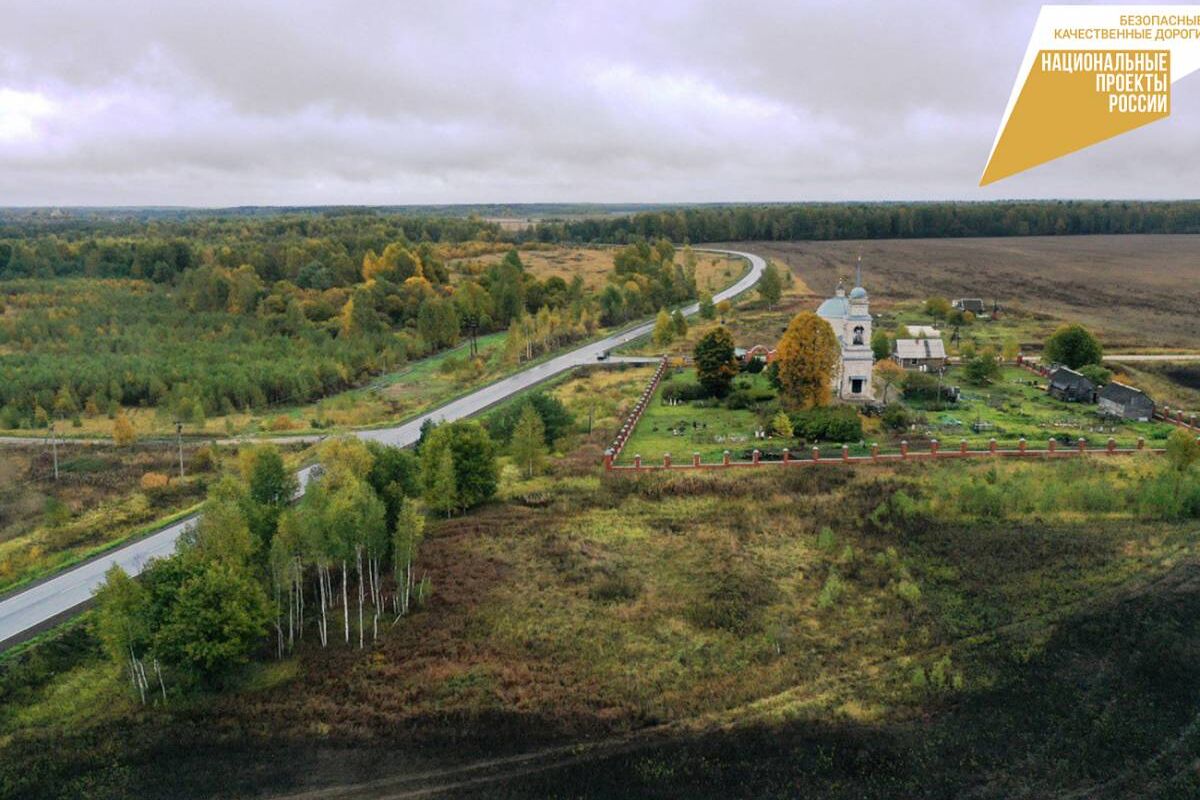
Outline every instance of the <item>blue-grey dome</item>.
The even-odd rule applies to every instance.
[[[867,291],[861,286],[857,286],[850,292],[849,297],[852,299],[863,299],[867,298]]]
[[[834,297],[826,300],[821,304],[817,310],[817,314],[823,318],[828,319],[841,319],[846,317],[849,311],[847,299],[844,297]]]

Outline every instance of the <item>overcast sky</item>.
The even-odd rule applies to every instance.
[[[0,25],[0,205],[100,205],[383,204],[570,201],[661,202],[1048,197],[1172,198],[1200,196],[1200,74],[1175,85],[1171,118],[981,190],[977,185],[1039,7],[1023,2],[685,2],[681,0],[573,0],[562,2],[311,2],[131,0],[5,0]]]

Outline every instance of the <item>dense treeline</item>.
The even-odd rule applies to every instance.
[[[495,251],[496,246],[474,241],[460,249],[396,240],[377,250],[367,249],[357,266],[335,260],[310,260],[290,279],[269,280],[252,263],[229,267],[208,257],[179,273],[159,262],[150,279],[20,279],[0,285],[0,428],[44,427],[54,418],[80,420],[80,415],[116,414],[121,406],[155,407],[185,422],[282,404],[312,402],[402,364],[488,332],[509,329],[515,333],[509,355],[514,363],[593,333],[600,319],[598,303],[578,278],[568,283],[555,275],[543,281],[526,271],[515,249],[491,264],[471,260],[469,273],[452,282],[443,256]]]
[[[232,269],[249,264],[266,283],[282,279],[297,281],[303,268],[316,261],[342,283],[353,283],[368,251],[379,253],[396,241],[424,244],[426,252],[430,244],[501,240],[500,226],[474,218],[386,216],[372,213],[279,214],[269,217],[204,217],[175,221],[157,221],[72,219],[53,224],[27,219],[0,221],[0,278],[68,276],[139,278],[169,283],[179,274],[204,263]]]
[[[766,240],[820,240],[1114,234],[1200,233],[1200,201],[1020,201],[1016,202],[838,203],[696,206],[644,212],[630,216],[590,218],[540,224],[528,235],[543,241],[608,242],[623,243],[640,238],[698,242]]]
[[[813,240],[1112,234],[1200,233],[1200,201],[1004,201],[986,202],[737,204],[666,207],[639,207],[497,206],[496,213],[525,214],[542,222],[513,232],[474,213],[484,207],[425,209],[302,209],[150,210],[53,217],[45,213],[0,214],[0,278],[71,276],[144,278],[164,282],[204,262],[233,269],[248,263],[264,281],[298,280],[303,269],[315,262],[344,282],[350,282],[370,249],[379,254],[391,242],[435,243],[498,242],[627,242],[665,238],[675,242],[770,240]]]

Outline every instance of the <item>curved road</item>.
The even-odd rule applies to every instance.
[[[0,600],[0,651],[77,612],[89,602],[95,589],[103,582],[105,572],[116,563],[131,575],[138,574],[150,559],[172,554],[177,538],[196,521],[194,515]],[[652,332],[653,322],[646,322],[560,355],[477,390],[397,427],[357,432],[357,436],[395,446],[409,446],[418,440],[421,425],[427,420],[438,422],[451,421],[471,416],[513,395],[577,366],[595,364],[600,353],[627,343]],[[761,257],[742,251],[703,249],[742,257],[750,262],[750,270],[732,286],[714,296],[714,302],[732,298],[751,288],[759,279],[766,264]],[[313,466],[297,473],[302,490],[311,476]],[[690,316],[698,312],[698,303],[683,308],[683,313]]]

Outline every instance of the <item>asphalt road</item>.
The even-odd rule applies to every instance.
[[[197,518],[191,517],[111,551],[0,600],[0,650],[17,643],[66,618],[86,606],[108,569],[117,564],[130,574],[138,574],[150,559],[171,554],[178,538]],[[647,322],[555,357],[487,386],[397,427],[358,432],[358,436],[396,446],[406,446],[417,442],[421,426],[428,418],[438,422],[458,420],[476,414],[513,395],[578,366],[598,363],[597,357],[601,352],[620,346],[651,332],[654,323]],[[751,269],[732,286],[714,296],[714,302],[735,297],[753,286],[761,275],[766,263],[758,256],[740,251],[720,250],[747,259]],[[298,472],[302,492],[312,474],[313,466]],[[698,303],[683,308],[685,316],[697,313]]]

